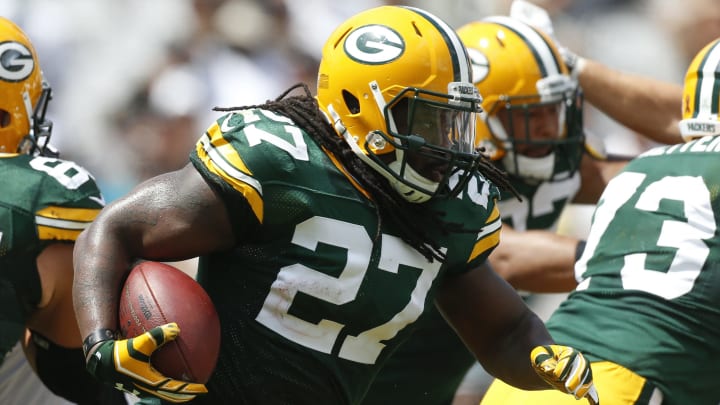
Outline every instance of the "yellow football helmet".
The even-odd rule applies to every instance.
[[[506,171],[517,177],[538,181],[558,180],[572,176],[579,166],[584,138],[582,127],[582,98],[577,84],[570,76],[554,43],[546,34],[519,20],[502,16],[496,16],[466,25],[457,30],[459,35],[468,49],[472,65],[474,82],[483,98],[483,108],[485,112],[478,121],[477,138],[479,147],[483,147],[492,160],[499,161]],[[533,134],[531,117],[544,109],[552,111],[552,118],[557,117],[552,133],[541,136]],[[533,154],[524,152],[533,148],[539,151]]]
[[[447,197],[459,192],[476,169],[480,158],[475,147],[475,116],[480,110],[481,99],[471,80],[471,71],[467,52],[454,30],[437,17],[417,8],[398,6],[383,6],[362,12],[344,22],[332,33],[324,47],[318,75],[317,99],[320,107],[338,132],[362,160],[385,177],[400,194],[410,202],[424,202],[433,197]],[[425,164],[416,163],[418,155],[425,160]]]
[[[679,124],[682,137],[686,141],[710,135],[720,135],[719,105],[720,101],[720,39],[716,39],[702,49],[693,59],[688,69],[685,77],[682,106],[682,119]]]
[[[44,81],[35,50],[30,40],[18,26],[6,18],[0,17],[0,153],[42,153],[47,146],[52,126],[51,122],[45,119],[47,104],[51,96],[50,88]]]

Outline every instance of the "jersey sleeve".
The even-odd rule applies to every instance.
[[[40,241],[48,242],[53,241],[75,241],[80,233],[94,220],[106,203],[94,178],[87,170],[73,162],[53,158],[35,157],[31,163],[36,170],[44,171],[47,175],[43,177],[40,186],[36,189],[38,203],[34,208],[34,216],[37,235]]]
[[[468,260],[469,268],[473,268],[479,265],[487,259],[490,254],[500,242],[502,223],[499,210],[497,204],[493,204],[493,207],[482,229],[477,233],[477,237],[469,258]]]
[[[36,267],[38,255],[49,245],[55,243],[73,243],[78,236],[96,217],[104,205],[104,200],[94,178],[82,167],[70,161],[41,156],[13,155],[0,158],[0,236],[0,334],[0,353],[10,349],[24,329],[25,321],[41,297],[41,286]]]
[[[263,225],[266,209],[263,193],[263,184],[290,181],[287,174],[293,171],[288,168],[295,164],[292,150],[297,138],[290,135],[285,128],[292,124],[287,118],[279,116],[267,111],[254,109],[232,112],[222,117],[212,124],[198,141],[190,157],[192,163],[203,177],[221,196],[227,208],[234,229],[241,229],[246,236],[254,228]],[[243,235],[236,235],[240,241]]]
[[[452,232],[445,244],[448,248],[446,260],[448,274],[459,274],[475,268],[482,264],[501,241],[502,218],[498,203],[500,192],[497,186],[481,175],[477,175],[474,179],[470,180],[464,191],[456,198],[442,202],[440,208],[447,222],[461,226],[459,231]]]

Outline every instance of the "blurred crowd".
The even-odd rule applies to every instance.
[[[307,82],[313,90],[322,44],[337,24],[358,11],[382,4],[403,4],[421,7],[438,15],[455,27],[491,14],[507,14],[511,0],[392,1],[364,0],[341,2],[330,0],[123,0],[4,0],[0,5],[0,14],[17,22],[32,38],[55,94],[48,113],[55,123],[54,140],[64,157],[78,161],[95,174],[108,201],[118,197],[149,176],[183,166],[196,139],[219,113],[212,111],[212,107],[260,104],[279,95],[296,82]],[[710,0],[534,0],[552,14],[558,40],[576,53],[605,63],[613,67],[679,83],[692,56],[711,39],[720,35],[720,7]],[[587,128],[604,137],[610,151],[633,155],[649,147],[628,131],[590,108],[586,115]]]

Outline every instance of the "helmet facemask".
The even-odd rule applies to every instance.
[[[374,131],[366,137],[364,149],[368,151],[368,155],[376,164],[376,168],[407,201],[419,203],[433,198],[449,198],[458,194],[478,168],[479,155],[475,148],[475,129],[476,115],[480,110],[481,98],[472,84],[451,83],[448,95],[415,88],[405,88],[383,108],[387,132]],[[394,148],[392,153],[376,154],[375,151],[385,149],[388,144]]]
[[[487,124],[493,136],[502,146],[505,151],[502,161],[504,168],[512,175],[530,181],[556,181],[570,178],[578,170],[584,143],[584,137],[582,129],[582,97],[577,87],[569,85],[565,86],[545,82],[549,77],[538,81],[539,94],[511,96],[502,96],[493,106],[487,118]],[[554,133],[534,134],[533,119],[557,119]]]
[[[47,107],[49,102],[52,98],[52,92],[47,82],[43,82],[42,91],[34,109],[28,115],[30,118],[30,133],[23,137],[19,144],[17,152],[25,154],[48,156],[55,157],[59,155],[56,149],[49,143],[53,125],[52,121],[46,118]]]

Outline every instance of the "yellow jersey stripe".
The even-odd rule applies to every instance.
[[[81,232],[90,225],[90,224],[100,212],[101,208],[76,208],[53,206],[48,206],[36,212],[35,221],[37,225],[38,236],[42,240],[61,240],[74,241]]]
[[[502,222],[500,218],[500,213],[496,205],[494,208],[485,225],[478,234],[478,239],[467,262],[469,262],[488,250],[498,245],[500,240],[500,233],[502,226]]]
[[[252,173],[247,167],[233,146],[224,138],[221,130],[217,123],[216,123],[210,127],[205,135],[207,136],[212,149],[217,153],[224,158],[223,161],[231,166],[233,170],[239,170],[242,176],[246,175],[252,175]],[[261,192],[260,184],[253,179],[250,180],[255,183],[250,185],[255,186]],[[210,154],[210,150],[206,149]],[[228,173],[232,173],[232,171],[228,171]]]
[[[75,241],[79,235],[82,231],[82,229],[76,230],[64,229],[46,226],[38,225],[37,229],[38,231],[38,235],[40,240],[60,240]]]
[[[100,211],[100,208],[74,208],[55,206],[48,206],[36,212],[36,218],[42,217],[42,218],[63,220],[68,221],[89,222],[93,221]]]
[[[264,206],[262,198],[262,186],[257,180],[251,177],[251,173],[232,146],[222,136],[217,124],[215,124],[201,137],[196,146],[196,152],[208,170],[223,179],[245,197],[258,220],[262,223],[264,215]]]
[[[372,198],[368,191],[365,190],[352,176],[330,151],[323,147],[323,150],[327,155],[338,170],[340,170],[356,189],[362,193],[367,199],[372,200]]]

